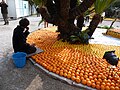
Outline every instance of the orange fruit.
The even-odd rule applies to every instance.
[[[87,83],[88,82],[84,79],[83,81],[82,79],[82,84],[86,85]]]
[[[59,74],[59,71],[57,69],[56,74]]]
[[[89,73],[89,76],[92,76],[92,73]]]
[[[88,72],[83,73],[86,75],[88,75]]]
[[[107,86],[106,85],[105,90],[110,90],[110,88],[111,87]]]
[[[111,90],[115,90],[115,87],[114,86],[110,86],[110,88]]]
[[[75,75],[78,76],[79,74],[79,72],[76,72]]]
[[[120,90],[120,89],[117,85],[115,88],[115,90]]]
[[[56,72],[56,68],[53,68],[53,72]]]
[[[110,82],[111,86],[115,86],[115,85],[112,81],[111,84]]]
[[[68,72],[65,68],[63,71],[63,72],[67,73]]]
[[[90,81],[90,79],[88,78],[85,79],[88,81]]]
[[[84,78],[88,78],[88,75],[84,75]]]
[[[98,81],[96,81],[96,84],[100,85],[100,82]]]
[[[67,78],[71,78],[71,74],[67,74]]]
[[[53,69],[54,68],[50,66],[49,69],[49,71],[52,71]]]
[[[111,83],[111,80],[109,79],[108,78],[107,82]]]
[[[91,80],[91,83],[95,83],[95,81],[93,80]]]
[[[98,73],[96,72],[94,72],[94,75],[98,75]]]
[[[100,86],[101,90],[105,90],[105,86],[103,85]]]
[[[84,70],[79,71],[82,73],[84,73]]]
[[[76,78],[77,77],[73,76],[71,78],[74,82]]]
[[[110,83],[108,82],[107,81],[106,86],[110,86]]]
[[[92,83],[92,87],[95,88],[96,86],[96,84],[94,83]]]
[[[97,79],[97,75],[93,75],[94,80],[96,77]]]
[[[65,76],[63,77],[67,77],[67,73],[62,74]]]
[[[60,76],[63,76],[63,72],[60,72]]]
[[[84,80],[84,77],[81,77],[81,80]]]
[[[113,77],[112,76],[108,76],[108,77],[111,81]]]
[[[102,79],[100,78],[97,80],[100,82],[102,82]]]
[[[80,78],[76,78],[75,82],[76,81],[78,83],[82,82],[81,81]]]
[[[117,82],[118,83],[120,84],[120,79],[118,79]]]
[[[83,73],[78,74],[80,75],[81,78],[83,75]]]
[[[69,74],[71,74],[71,71],[66,72]]]
[[[98,78],[101,78],[103,76],[99,75],[98,74]]]
[[[103,82],[106,83],[107,83],[107,79],[104,79]]]
[[[88,77],[90,78],[88,79],[93,80],[93,77],[91,76]]]
[[[87,85],[90,86],[92,85],[91,81],[87,81]]]
[[[100,84],[105,86],[107,84],[103,82]]]
[[[94,80],[96,83],[98,81],[96,77]]]
[[[75,76],[75,73],[71,73],[71,76]]]
[[[99,84],[97,84],[96,87],[98,89],[100,89],[101,88]]]

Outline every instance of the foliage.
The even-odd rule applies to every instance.
[[[115,12],[118,11],[119,11],[120,7],[120,0],[117,0],[111,5],[110,6],[106,11],[105,9],[106,15],[106,17],[114,17],[119,18],[119,16],[114,16],[116,15]]]
[[[70,43],[75,44],[73,43],[78,43],[79,42],[84,44],[88,44],[89,37],[88,33],[87,35],[88,30],[83,30],[85,31],[78,32],[75,34],[70,36]]]
[[[105,10],[114,2],[117,0],[96,0],[95,4],[94,2],[95,12],[98,14],[102,14],[104,11]]]
[[[113,3],[115,4],[112,5],[112,7],[119,7],[120,9],[120,0],[115,0],[117,1]]]
[[[41,6],[46,4],[47,0],[33,0],[33,2],[34,2],[36,6]]]

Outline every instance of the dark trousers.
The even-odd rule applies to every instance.
[[[8,14],[2,14],[5,24],[8,24],[9,23],[8,18]]]
[[[24,48],[19,50],[14,50],[15,54],[17,52],[26,52],[24,53],[30,54],[35,53],[37,49],[36,48],[35,46],[29,46],[28,48]]]

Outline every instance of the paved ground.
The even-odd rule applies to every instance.
[[[27,59],[27,63],[25,67],[21,69],[16,68],[13,63],[11,57],[11,56],[13,52],[11,40],[12,40],[12,36],[13,30],[16,26],[18,23],[19,19],[17,20],[11,20],[9,25],[3,25],[3,21],[0,21],[0,90],[87,90],[85,89],[84,89],[76,87],[69,85],[62,81],[58,80],[55,79],[50,76],[49,76],[44,72],[35,66],[28,60]],[[96,39],[89,41],[92,43],[99,43],[110,44],[114,42],[115,45],[120,45],[120,39],[111,38],[108,36],[104,36],[100,33],[105,32],[107,31],[105,30],[101,30],[97,29],[93,36]],[[30,21],[30,30],[31,32],[37,30],[39,28],[44,28],[42,24],[40,27],[38,27],[38,23],[40,19],[40,17],[33,16],[31,17],[27,17]],[[118,27],[119,27],[118,25],[120,25],[118,21],[117,28]],[[107,23],[103,23],[104,26]],[[103,40],[98,40],[101,38]],[[106,41],[105,39],[106,37]]]

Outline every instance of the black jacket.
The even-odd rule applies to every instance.
[[[2,14],[8,14],[8,10],[7,9],[8,5],[5,3],[0,3],[1,11]]]
[[[24,32],[24,28],[20,26],[17,26],[14,30],[12,40],[14,52],[19,52],[17,51],[21,52],[19,51],[23,52],[28,50],[30,46],[27,42],[26,44],[26,39],[30,32],[28,30]]]

